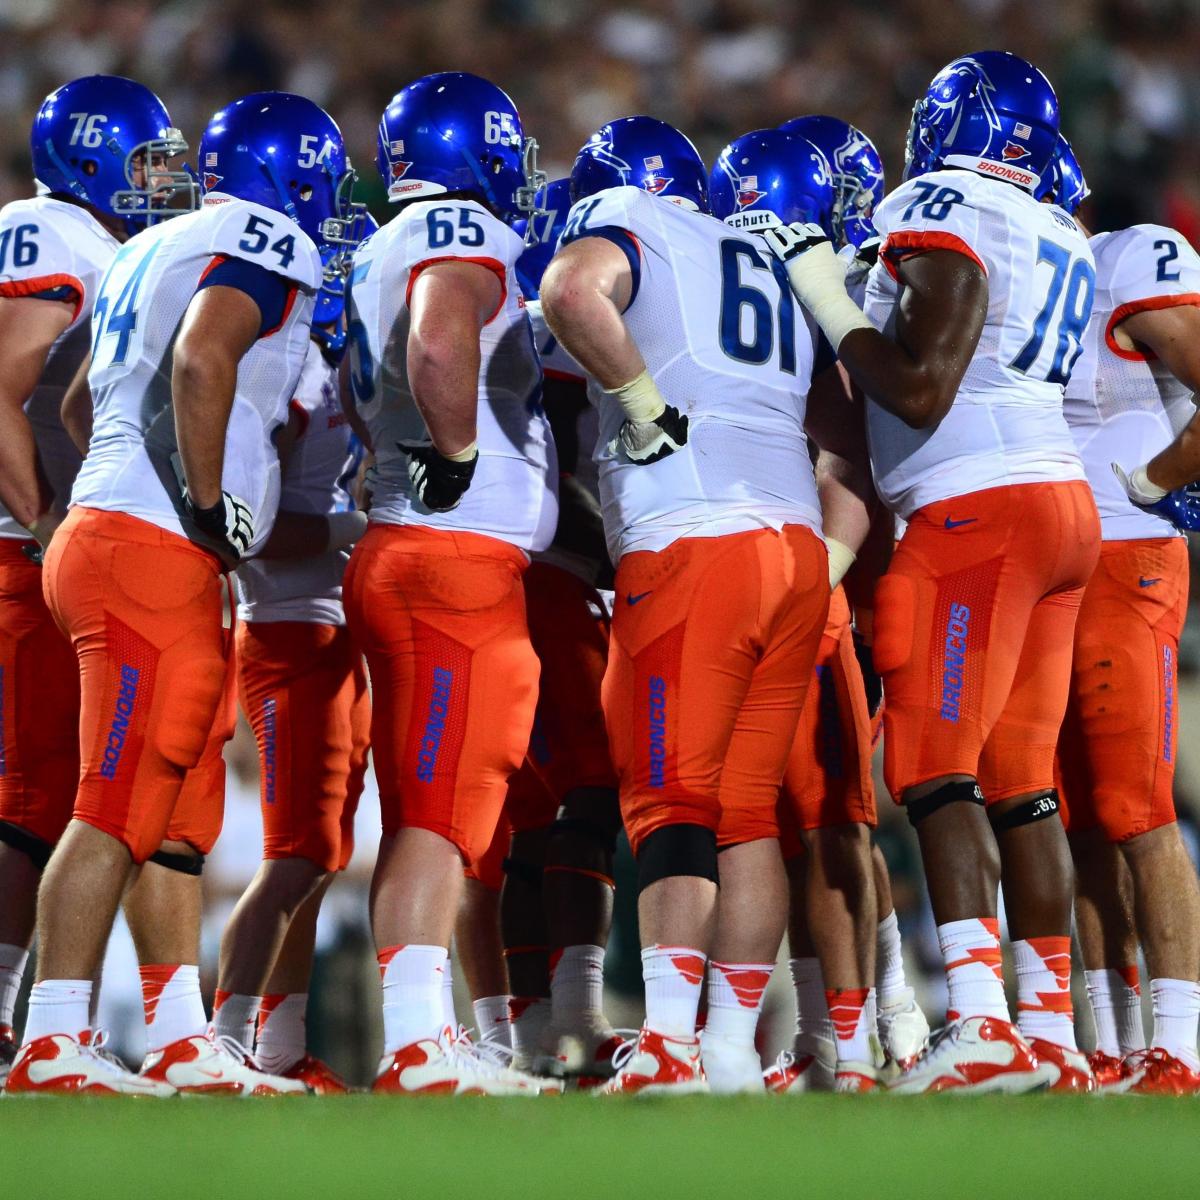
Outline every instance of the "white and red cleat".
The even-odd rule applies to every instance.
[[[532,1076],[505,1065],[498,1058],[496,1052],[504,1048],[492,1043],[481,1049],[446,1025],[437,1039],[425,1039],[410,1044],[383,1058],[372,1091],[382,1094],[425,1095],[483,1095],[532,1096],[561,1091],[561,1084]]]
[[[124,1068],[113,1058],[102,1052],[103,1038],[86,1031],[80,1038],[59,1034],[38,1038],[20,1048],[10,1070],[4,1089],[7,1096],[16,1094],[167,1097],[175,1094],[176,1089],[168,1083],[147,1079]]]
[[[329,1065],[314,1056],[307,1054],[296,1063],[278,1073],[283,1079],[298,1080],[305,1084],[312,1093],[318,1095],[341,1095],[349,1093],[348,1085]]]
[[[18,1050],[13,1029],[7,1025],[0,1024],[0,1090],[2,1090]]]
[[[899,1094],[933,1093],[954,1090],[970,1093],[995,1092],[1017,1094],[1042,1088],[1048,1081],[1048,1073],[1039,1063],[1036,1056],[1012,1023],[998,1018],[977,1016],[953,1022],[935,1035],[927,1052],[915,1066],[890,1085],[890,1090]]]
[[[694,1093],[706,1093],[710,1090],[702,1063],[700,1039],[696,1037],[684,1038],[671,1037],[642,1027],[636,1042],[626,1042],[613,1058],[618,1073],[599,1091],[606,1095],[640,1094],[645,1095],[680,1095]]]
[[[1107,1090],[1122,1080],[1125,1075],[1125,1059],[1110,1055],[1098,1050],[1092,1052],[1088,1057],[1089,1065],[1094,1077],[1097,1090]]]
[[[1104,1090],[1110,1093],[1118,1093],[1148,1095],[1192,1095],[1200,1092],[1200,1074],[1162,1048],[1152,1048],[1129,1055],[1123,1065],[1124,1077]]]
[[[833,1091],[839,1093],[865,1093],[883,1090],[886,1085],[882,1070],[869,1063],[846,1061],[839,1061],[836,1068],[833,1087]]]
[[[834,1088],[836,1069],[836,1049],[833,1040],[813,1035],[806,1035],[798,1039],[793,1049],[781,1052],[773,1066],[764,1072],[764,1084],[768,1091],[779,1093],[831,1092]]]
[[[705,1029],[700,1034],[703,1069],[711,1092],[718,1094],[762,1093],[765,1089],[762,1065],[757,1051],[752,1044],[748,1046]]]
[[[878,1026],[880,1042],[887,1057],[903,1072],[909,1070],[926,1050],[929,1044],[930,1026],[915,997],[915,993],[910,987],[900,999],[878,1008]]]
[[[222,1094],[244,1097],[256,1097],[307,1094],[309,1089],[303,1081],[270,1074],[259,1070],[250,1056],[233,1040],[210,1033],[181,1039],[148,1055],[141,1071],[141,1078],[169,1084],[180,1093],[189,1095]]]
[[[534,1074],[562,1078],[576,1078],[599,1083],[611,1078],[615,1072],[612,1059],[615,1053],[625,1042],[601,1016],[594,1020],[571,1028],[549,1024],[539,1040],[539,1047],[532,1064]]]
[[[1063,1093],[1090,1093],[1096,1091],[1096,1081],[1087,1057],[1081,1052],[1038,1038],[1030,1038],[1029,1045],[1049,1080],[1046,1090]]]

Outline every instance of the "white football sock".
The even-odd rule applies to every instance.
[[[876,1066],[876,1049],[878,1045],[876,992],[874,988],[826,989],[825,999],[836,1040],[837,1063],[850,1062]]]
[[[574,945],[563,948],[557,955],[551,954],[551,984],[552,1018],[556,1025],[567,1028],[577,1025],[582,1017],[602,1015],[605,948],[592,945]]]
[[[877,956],[876,987],[879,1006],[885,1007],[894,1002],[907,1002],[911,999],[906,980],[901,939],[897,916],[894,910],[877,926]]]
[[[792,980],[796,1012],[795,1040],[797,1050],[808,1050],[801,1043],[801,1039],[815,1037],[834,1042],[834,1033],[827,1006],[823,978],[819,959],[815,957],[789,958],[789,970]]]
[[[708,985],[706,1031],[711,1034],[725,1038],[739,1045],[753,1048],[759,1018],[762,1010],[764,993],[774,968],[774,963],[721,963],[710,961],[707,970]]]
[[[937,926],[939,943],[944,959],[949,997],[947,1021],[977,1017],[994,1017],[1007,1022],[1011,1020],[1003,986],[1001,953],[997,918],[967,918]]]
[[[200,990],[198,966],[185,964],[146,964],[139,967],[144,1010],[147,1054],[159,1050],[176,1041],[206,1032],[206,1017]]]
[[[284,1072],[304,1058],[307,1051],[306,1034],[307,993],[265,994],[260,1003],[257,1021],[256,1057],[263,1070],[276,1074]]]
[[[482,998],[473,1001],[473,1011],[480,1040],[512,1047],[512,1031],[510,1013],[511,996],[502,995]]]
[[[260,1003],[260,997],[229,992],[217,988],[214,997],[212,1029],[217,1036],[231,1038],[249,1054],[253,1051],[254,1044],[255,1022]]]
[[[448,1025],[453,1031],[457,1032],[459,1025],[454,1004],[452,955],[447,951],[443,970],[442,991],[442,1019],[443,1025]]]
[[[0,1027],[12,1028],[16,1001],[29,953],[25,948],[10,944],[0,944]]]
[[[1151,980],[1154,1023],[1152,1046],[1163,1049],[1186,1065],[1193,1071],[1200,1069],[1200,1056],[1197,1052],[1197,1033],[1200,1016],[1200,985],[1191,981],[1165,978]]]
[[[701,989],[705,973],[706,955],[695,949],[679,946],[665,946],[656,944],[642,950],[641,955],[645,993],[646,1029],[677,1038],[695,1038]]]
[[[512,996],[509,1001],[511,1047],[520,1055],[532,1055],[536,1053],[543,1032],[549,1024],[552,1010],[550,999],[545,997],[530,997]]]
[[[1137,966],[1101,969],[1085,971],[1088,997],[1096,1029],[1096,1049],[1110,1057],[1121,1058],[1146,1046],[1141,1007],[1141,994]]]
[[[1046,936],[1027,939],[1017,939],[1012,942],[1018,989],[1018,1028],[1026,1039],[1039,1038],[1073,1050],[1077,1050],[1071,992],[1071,952],[1069,936]]]
[[[34,985],[30,994],[24,1040],[25,1044],[46,1036],[64,1034],[77,1039],[89,1028],[89,1007],[93,984],[91,980],[46,980]]]
[[[447,961],[446,947],[422,945],[403,945],[385,949],[379,953],[382,982],[385,1041],[385,1053],[391,1054],[405,1046],[424,1039],[436,1040],[445,1026],[444,978]]]

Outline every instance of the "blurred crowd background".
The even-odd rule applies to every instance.
[[[360,195],[384,216],[383,190],[374,168],[376,124],[389,97],[415,77],[434,70],[465,69],[488,76],[512,94],[553,178],[566,173],[578,148],[603,121],[643,111],[670,121],[689,133],[709,162],[732,136],[807,112],[830,112],[857,123],[878,143],[892,185],[899,181],[910,106],[937,69],[959,53],[986,48],[1014,50],[1040,64],[1060,92],[1064,131],[1073,140],[1094,192],[1085,218],[1095,230],[1159,220],[1200,241],[1200,0],[749,0],[175,0],[0,0],[0,203],[30,193],[28,124],[43,95],[70,78],[94,72],[125,73],[157,89],[194,149],[209,114],[245,91],[279,88],[307,94],[340,122],[361,178]],[[356,861],[327,899],[312,1001],[313,1048],[360,1082],[373,1071],[379,984],[366,923],[365,893],[379,832],[373,779],[362,804]],[[254,747],[244,726],[230,749],[226,832],[206,872],[205,971],[209,990],[223,921],[257,864],[261,842]],[[913,838],[881,791],[881,840],[891,864],[912,974],[933,1021],[940,1022],[942,973]],[[1179,801],[1187,814],[1200,789],[1200,612],[1194,612],[1182,664]],[[141,1006],[132,947],[118,934],[106,970],[103,1017],[130,1058],[140,1058]],[[632,888],[622,889],[610,960],[613,1016],[636,1024],[639,980]],[[791,1020],[785,971],[779,971],[770,994],[763,1049],[768,1056],[785,1043]]]

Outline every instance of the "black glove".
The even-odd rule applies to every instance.
[[[621,426],[617,440],[610,448],[616,450],[618,445],[628,460],[639,465],[645,465],[659,461],[685,446],[688,439],[688,417],[673,406],[668,404],[661,414],[652,421],[636,422],[626,419]]]
[[[469,461],[457,462],[446,458],[430,444],[397,443],[398,448],[409,457],[408,473],[416,496],[430,511],[445,512],[454,509],[470,486],[478,460],[478,450]]]
[[[221,500],[211,507],[201,508],[197,507],[185,489],[183,499],[186,514],[200,531],[221,544],[225,555],[235,564],[244,556],[254,537],[252,516],[248,505],[241,499],[227,492],[222,492]]]
[[[874,668],[872,649],[858,632],[853,632],[853,641],[856,656],[864,682],[869,715],[873,719],[876,715],[883,701],[883,686],[881,678]]]

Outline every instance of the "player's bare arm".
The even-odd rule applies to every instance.
[[[805,423],[806,433],[819,450],[814,470],[821,503],[825,541],[829,552],[831,584],[836,586],[853,563],[868,534],[877,500],[870,473],[862,395],[851,382],[844,368],[838,364],[828,368],[814,380],[807,399]]]
[[[547,323],[565,349],[619,402],[626,418],[617,441],[627,458],[635,463],[650,464],[680,449],[687,441],[687,418],[663,399],[622,317],[633,296],[633,274],[624,251],[603,238],[589,237],[570,244],[553,259],[542,282],[541,298]]]
[[[1127,340],[1132,347],[1152,353],[1169,368],[1176,378],[1195,393],[1200,391],[1200,308],[1189,305],[1146,310],[1132,315],[1115,327],[1114,335],[1119,343]],[[1149,482],[1164,491],[1171,491],[1200,479],[1200,413],[1198,413],[1170,444],[1146,464],[1145,471]]]
[[[189,304],[174,351],[172,385],[178,446],[191,503],[200,510],[221,504],[226,429],[232,407],[239,362],[260,335],[262,316],[257,303],[246,293],[233,287],[215,286],[201,291]]]
[[[48,516],[50,494],[40,470],[33,431],[22,407],[37,385],[54,342],[71,323],[75,308],[72,302],[31,298],[6,298],[0,298],[0,357],[6,368],[0,380],[0,499],[19,522],[38,536]]]
[[[453,460],[475,448],[480,359],[479,334],[502,300],[502,284],[493,271],[476,263],[444,262],[421,271],[408,302],[411,318],[407,349],[408,372],[415,401],[438,453]]]
[[[82,455],[86,456],[93,428],[93,407],[88,375],[91,363],[91,354],[84,357],[64,396],[60,408],[60,418],[73,443]]]

